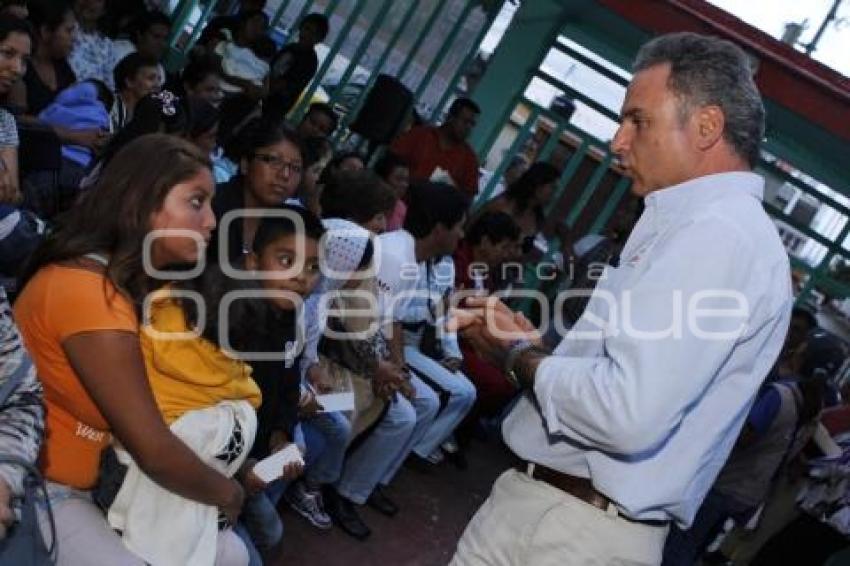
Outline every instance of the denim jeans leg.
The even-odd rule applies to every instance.
[[[476,395],[475,387],[463,373],[450,371],[441,364],[421,352],[418,348],[411,346],[405,346],[404,351],[405,360],[418,373],[419,377],[438,393],[448,397],[443,406],[428,429],[413,447],[413,451],[422,458],[426,458],[446,440],[470,410],[475,401]]]
[[[318,457],[312,460],[311,464],[306,469],[305,476],[308,481],[315,485],[332,484],[338,480],[341,473],[346,451],[351,435],[351,426],[349,421],[342,413],[336,412],[322,413],[304,421],[305,436],[311,437],[315,434],[321,435],[324,445],[324,449]]]
[[[241,523],[257,550],[265,552],[274,547],[281,539],[283,535],[283,525],[274,504],[264,492],[246,498],[240,518]]]
[[[412,404],[416,414],[416,424],[407,442],[398,452],[379,483],[386,486],[390,483],[413,448],[423,437],[427,433],[439,411],[440,403],[436,393],[427,385],[415,375],[411,375],[411,383],[415,391],[415,395]]]
[[[395,464],[404,449],[409,450],[409,442],[417,424],[417,414],[413,404],[405,398],[400,397],[390,403],[385,415],[360,446],[349,455],[345,462],[341,477],[337,485],[337,493],[358,504],[364,503],[380,481]]]

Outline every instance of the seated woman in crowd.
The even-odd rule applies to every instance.
[[[251,376],[251,368],[234,355],[251,347],[247,337],[255,324],[263,318],[265,303],[256,299],[236,301],[221,320],[218,307],[229,282],[215,265],[196,278],[166,286],[146,302],[141,340],[146,372],[158,407],[169,428],[207,465],[228,477],[237,477],[248,486],[265,487],[262,481],[250,475],[253,463],[247,460],[257,429],[256,409],[262,400],[260,390]],[[116,474],[116,493],[99,494],[98,503],[107,508],[108,522],[120,533],[127,548],[150,564],[213,564],[216,560],[217,539],[229,536],[232,523],[212,506],[185,498],[160,486],[144,473],[123,448],[114,446],[115,466],[101,468],[101,482],[110,483],[104,475]],[[205,225],[211,227],[214,222],[209,204],[204,202]],[[180,294],[186,291],[197,293],[205,308]],[[230,563],[247,563],[247,551],[241,559],[236,555],[226,558]],[[167,521],[150,521],[155,516],[169,517]],[[206,181],[211,188],[211,177],[208,173]]]
[[[146,96],[138,102],[134,111],[134,117],[126,126],[111,139],[109,143],[80,184],[80,189],[84,190],[94,185],[103,170],[117,153],[127,145],[142,136],[154,133],[172,134],[181,136],[185,134],[187,122],[186,111],[179,98],[168,91],[160,91]]]
[[[11,113],[0,106],[0,202],[8,204],[16,204],[20,199],[18,171],[18,150],[19,140],[16,122]],[[0,73],[11,75],[15,79],[19,79],[26,67],[26,61],[31,51],[31,37],[29,26],[23,21],[13,16],[0,15],[0,48],[6,55],[0,59]],[[7,94],[12,83],[0,82],[0,97]]]
[[[157,68],[158,64],[156,60],[140,53],[135,52],[129,54],[118,62],[113,72],[116,89],[115,101],[110,110],[110,131],[118,132],[132,120],[136,104],[146,96],[159,90],[160,84]]]
[[[157,88],[162,88],[166,82],[166,73],[161,63],[168,48],[168,38],[171,27],[171,19],[160,11],[144,11],[132,18],[128,26],[128,39],[118,39],[113,42],[115,59],[117,64],[129,54],[136,53],[146,58],[156,62],[157,74]],[[121,87],[116,81],[116,88]]]
[[[185,236],[163,236],[152,241],[148,253],[142,253],[151,230],[180,229],[197,233],[200,239],[208,240],[215,223],[209,207],[213,186],[207,157],[187,142],[170,136],[154,135],[138,139],[118,153],[104,170],[99,182],[65,218],[31,260],[15,310],[24,341],[33,358],[44,387],[48,430],[40,458],[56,523],[59,564],[116,565],[144,563],[124,546],[92,499],[102,453],[114,438],[145,474],[162,487],[185,498],[221,509],[232,523],[239,514],[244,499],[241,484],[207,465],[169,430],[155,402],[146,373],[139,338],[139,318],[145,297],[168,282],[151,277],[151,269],[162,270],[173,264],[192,264],[198,260],[198,242]],[[244,557],[242,543],[234,536],[218,536],[218,556]]]
[[[221,76],[222,72],[218,61],[211,57],[194,57],[183,70],[180,79],[180,88],[176,90],[180,95],[189,98],[197,98],[205,100],[217,107],[221,104],[223,94],[221,86]]]
[[[34,117],[53,101],[58,93],[76,82],[76,75],[67,61],[72,49],[76,28],[76,19],[70,5],[65,0],[31,0],[29,4],[30,19],[35,36],[33,55],[28,65],[22,81],[17,82],[10,93],[9,102],[17,108],[22,115]]]
[[[523,254],[531,251],[537,234],[543,229],[544,217],[544,206],[548,205],[553,195],[555,184],[560,177],[560,173],[557,168],[547,162],[537,162],[521,175],[518,180],[508,186],[505,192],[497,197],[482,208],[482,212],[501,211],[510,214],[521,229]]]
[[[221,251],[232,263],[250,253],[262,210],[279,207],[294,197],[301,180],[303,168],[303,156],[299,138],[289,127],[255,122],[241,139],[245,145],[240,161],[240,173],[226,184],[218,187],[212,204],[220,225],[218,230],[226,230],[227,249]],[[237,216],[225,227],[225,216],[232,211],[247,211],[248,214]],[[210,248],[210,254],[219,253],[220,238],[216,237]]]
[[[105,2],[101,0],[73,0],[73,9],[79,26],[69,58],[69,62],[78,80],[95,79],[105,83],[110,91],[114,91],[115,87],[113,76],[113,72],[117,59],[112,39],[106,36],[101,29],[102,19],[105,13]]]

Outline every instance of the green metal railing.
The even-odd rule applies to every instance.
[[[568,132],[580,140],[578,147],[565,165],[547,210],[548,215],[564,197],[564,193],[592,146],[604,152],[602,160],[595,168],[562,221],[567,227],[575,227],[614,161],[607,143],[588,135],[567,122],[560,121],[548,111],[537,108],[535,104],[520,95],[502,117],[502,122],[508,124],[518,104],[530,110],[529,117],[519,129],[513,142],[497,166],[493,177],[482,191],[482,198],[476,203],[480,207],[487,199],[519,147],[526,141],[539,118],[546,118],[555,123],[555,128],[538,156],[538,160],[548,160],[563,133]],[[811,290],[820,288],[832,293],[850,297],[850,287],[834,280],[829,275],[830,268],[837,259],[850,260],[850,252],[842,246],[850,234],[850,206],[843,204],[828,194],[784,171],[768,160],[762,158],[758,168],[776,179],[786,182],[837,212],[844,223],[836,237],[828,237],[809,226],[804,225],[769,203],[764,204],[765,209],[771,217],[795,230],[804,237],[822,246],[827,251],[815,266],[791,255],[792,268],[806,273],[808,278],[797,300],[806,301]],[[619,121],[617,113],[596,100],[588,93],[579,91],[543,69],[538,69],[532,77],[543,81],[613,121]],[[601,210],[591,221],[588,233],[600,233],[622,201],[630,185],[630,180],[624,177],[617,182]],[[552,47],[625,88],[627,82],[626,73],[618,73],[579,51],[559,41]],[[792,156],[786,156],[768,140],[765,145],[766,150],[793,165]],[[499,135],[497,130],[486,142],[480,153],[482,158],[489,154]],[[850,194],[841,187],[834,187],[840,194]],[[535,289],[540,283],[533,278],[530,286]],[[549,245],[560,245],[558,238],[553,238]],[[551,258],[551,253],[544,256],[543,261]],[[795,163],[804,172],[806,167]]]
[[[343,91],[344,86],[348,83],[357,65],[364,55],[376,33],[381,26],[385,17],[394,3],[393,0],[384,0],[382,5],[355,51],[354,55],[346,67],[328,103],[332,106],[338,101]]]
[[[370,91],[381,72],[390,54],[393,50],[410,21],[416,11],[417,5],[417,1],[410,1],[400,23],[393,33],[388,43],[386,44],[373,69],[366,84],[351,109],[347,112],[343,118],[341,126],[336,131],[332,140],[334,144],[338,143],[359,112],[365,102],[367,94]]]
[[[445,57],[453,46],[458,35],[463,28],[473,9],[476,5],[472,2],[467,2],[460,16],[453,25],[448,35],[443,42],[438,52],[433,61],[432,60],[414,92],[414,98],[419,99],[426,89],[438,68],[443,62]]]

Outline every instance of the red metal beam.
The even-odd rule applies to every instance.
[[[850,79],[719,8],[702,0],[595,0],[600,4],[639,27],[658,34],[676,31],[690,31],[715,35],[732,40],[756,57],[759,62],[756,81],[763,95],[845,140],[850,141]]]

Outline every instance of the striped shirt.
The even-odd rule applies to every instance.
[[[44,432],[44,407],[42,401],[42,387],[37,378],[35,367],[31,367],[24,379],[0,407],[0,455],[16,457],[32,463],[36,462]],[[28,354],[22,344],[20,335],[12,317],[11,309],[4,290],[0,286],[0,386],[11,377]],[[22,494],[25,471],[15,465],[0,464],[0,480],[4,480],[15,494]]]

